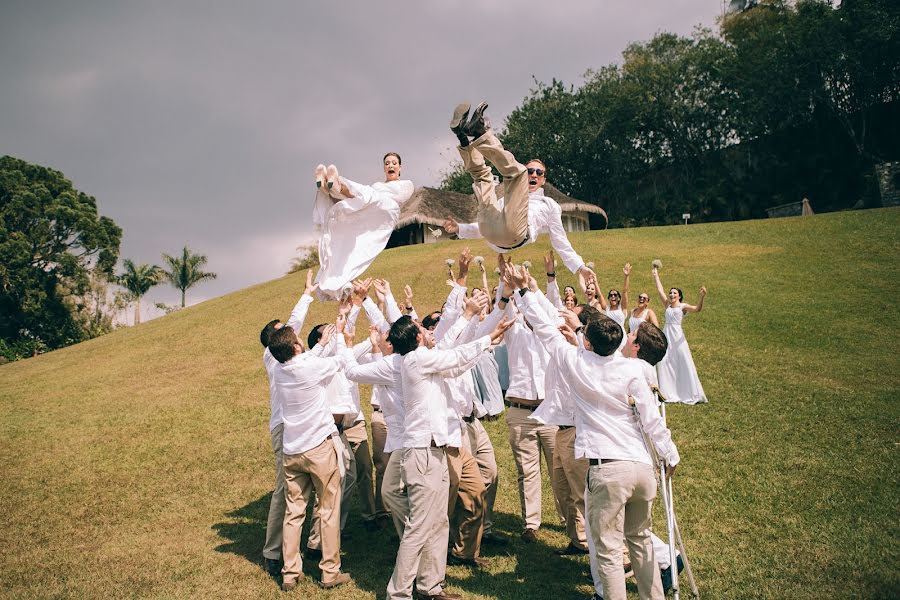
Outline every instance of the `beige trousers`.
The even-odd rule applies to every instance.
[[[365,421],[360,421],[349,428],[345,429],[344,433],[348,441],[355,460],[356,488],[362,507],[362,516],[364,520],[369,521],[374,519],[376,515],[376,504],[373,486],[373,459],[370,451],[368,435]],[[349,497],[344,500],[342,508],[342,527],[347,518],[343,513],[349,512]]]
[[[478,222],[481,235],[488,241],[501,248],[515,248],[529,237],[528,214],[529,203],[527,170],[511,153],[505,150],[492,131],[488,130],[485,134],[475,140],[468,146],[458,148],[466,170],[474,178],[473,188],[478,206]],[[504,196],[502,200],[497,198],[491,170],[486,164],[486,160],[493,164],[503,177]]]
[[[584,518],[586,478],[589,466],[587,458],[576,459],[574,448],[576,431],[574,427],[564,429],[560,428],[557,434],[553,457],[553,467],[551,479],[556,497],[559,498],[565,517],[567,533],[571,543],[583,549],[587,549],[587,540],[585,531]]]
[[[406,515],[394,570],[387,587],[387,599],[410,599],[414,581],[419,594],[436,595],[441,593],[446,571],[446,555],[448,544],[449,524],[446,508],[448,503],[449,477],[444,448],[404,448],[400,453],[400,468],[401,480],[406,490]]]
[[[282,555],[282,530],[286,505],[282,446],[283,436],[283,424],[279,424],[270,432],[272,449],[274,454],[275,468],[275,488],[271,497],[268,515],[265,541],[263,551],[263,556],[268,559],[280,559]]]
[[[340,518],[341,484],[336,451],[332,438],[328,437],[315,448],[299,454],[284,455],[283,459],[286,489],[286,508],[283,526],[283,548],[284,566],[282,572],[284,583],[295,582],[302,574],[302,561],[299,550],[301,533],[308,503],[314,488],[319,501],[318,512],[321,531],[322,558],[319,564],[322,574],[322,582],[327,583],[335,579],[340,572]]]
[[[626,600],[625,580],[622,559],[622,544],[623,534],[627,544],[641,600],[663,600],[664,596],[659,569],[655,559],[651,537],[651,507],[657,491],[656,477],[651,465],[630,461],[620,460],[589,467],[587,482],[587,508],[593,542],[596,547],[598,569],[605,600]]]
[[[343,465],[344,474],[341,480],[342,491],[341,495],[340,520],[340,530],[344,529],[349,511],[348,500],[351,496],[356,483],[355,457],[351,450],[351,446],[344,433],[340,434],[339,452]],[[318,507],[318,496],[315,501],[315,508],[312,515],[312,521],[307,542],[307,549],[321,549],[321,538]]]
[[[483,535],[491,534],[493,525],[493,509],[496,497],[499,478],[499,472],[496,461],[495,453],[489,436],[480,420],[476,419],[469,423],[464,431],[464,444],[475,458],[485,486],[485,503]]]
[[[448,447],[446,452],[449,478],[448,513],[450,524],[450,536],[451,552],[459,558],[474,558],[479,556],[484,520],[485,487],[476,460],[467,449]]]
[[[385,508],[382,497],[382,489],[384,474],[389,460],[390,454],[384,452],[387,434],[387,426],[385,422],[383,414],[379,411],[373,411],[371,419],[372,441],[372,455],[375,471],[375,493],[374,497],[376,516],[386,515],[388,511]]]
[[[405,527],[405,520],[408,516],[409,505],[405,486],[402,481],[401,464],[402,449],[388,454],[389,458],[385,471],[381,490],[383,503],[391,516],[399,538],[402,539]]]
[[[557,428],[556,426],[541,425],[528,418],[533,412],[520,408],[508,407],[506,411],[506,420],[509,430],[509,439],[518,474],[518,485],[522,515],[526,528],[537,530],[541,524],[541,466],[540,457],[542,452],[548,469],[552,474],[553,457]],[[554,494],[556,509],[561,519],[566,520],[562,511],[559,498]]]

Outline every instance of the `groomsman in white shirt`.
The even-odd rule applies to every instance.
[[[400,457],[401,477],[406,486],[404,528],[394,570],[387,588],[387,598],[392,599],[407,599],[412,597],[413,582],[417,587],[417,599],[428,598],[454,600],[461,597],[443,590],[449,529],[447,510],[449,479],[445,450],[448,440],[448,400],[443,378],[455,376],[460,371],[469,368],[490,345],[492,340],[500,338],[509,324],[502,322],[487,336],[450,350],[428,349],[430,335],[408,316],[403,316],[390,327],[389,340],[395,352],[402,356],[401,377],[405,418],[405,428]]]
[[[484,114],[487,104],[483,102],[469,116],[470,106],[467,102],[456,107],[451,122],[451,129],[460,141],[458,149],[465,168],[474,180],[473,189],[478,206],[478,223],[460,224],[450,217],[445,221],[444,228],[451,234],[456,233],[461,238],[485,238],[497,253],[507,253],[516,248],[536,241],[539,234],[549,233],[551,244],[567,267],[574,273],[580,273],[586,278],[594,274],[571,246],[561,219],[561,209],[556,201],[544,195],[543,186],[546,181],[546,168],[542,161],[533,159],[524,165],[505,149],[494,134]],[[491,170],[486,161],[494,165],[503,177],[504,197],[498,199]]]
[[[282,409],[277,399],[272,374],[278,361],[274,358],[268,348],[271,336],[276,331],[286,325],[291,328],[298,334],[303,325],[309,306],[313,300],[313,293],[318,289],[318,285],[313,283],[313,273],[310,268],[307,273],[305,290],[292,311],[287,323],[282,323],[277,319],[269,322],[261,331],[260,340],[264,348],[263,361],[270,387],[270,419],[269,424],[271,443],[275,460],[276,484],[270,502],[263,553],[266,570],[271,577],[278,577],[283,566],[282,555],[282,528],[286,504],[285,497],[284,471],[282,463],[283,427]]]
[[[606,317],[590,322],[585,329],[584,349],[572,346],[562,336],[527,288],[527,275],[513,268],[512,277],[521,297],[521,308],[550,353],[567,368],[575,395],[578,430],[576,453],[580,448],[590,460],[587,482],[587,507],[593,541],[596,545],[599,574],[606,600],[626,600],[622,555],[623,535],[629,549],[641,600],[663,600],[664,593],[650,535],[652,500],[656,497],[657,487],[652,460],[643,440],[642,426],[667,464],[667,475],[671,476],[679,460],[679,454],[659,414],[652,392],[638,363],[615,353],[621,342],[621,327],[614,321]],[[640,414],[640,423],[635,418],[629,404],[629,397],[634,398]]]
[[[286,510],[284,519],[282,552],[284,559],[282,590],[293,590],[302,576],[302,562],[299,551],[301,533],[308,503],[314,488],[319,501],[318,512],[321,525],[322,558],[319,564],[322,574],[321,585],[327,589],[350,582],[350,576],[340,571],[340,516],[341,482],[337,450],[333,437],[337,435],[334,419],[324,397],[324,389],[330,379],[353,360],[343,337],[346,320],[339,314],[336,326],[327,326],[321,341],[326,342],[337,331],[338,354],[334,357],[322,358],[304,350],[292,327],[281,327],[270,336],[269,351],[278,362],[272,372],[275,393],[282,410],[283,428],[283,462],[286,486]]]

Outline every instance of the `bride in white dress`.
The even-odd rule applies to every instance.
[[[412,181],[400,179],[402,161],[398,154],[390,152],[383,157],[385,180],[368,185],[360,184],[339,175],[337,167],[320,165],[315,170],[317,191],[313,214],[313,223],[320,234],[319,245],[320,267],[315,280],[319,287],[318,296],[324,300],[338,300],[352,291],[351,282],[362,274],[385,247],[398,219],[401,206],[413,195],[414,187]]]
[[[705,287],[701,287],[699,293],[700,300],[696,306],[684,303],[682,291],[678,288],[670,288],[667,296],[660,280],[657,268],[654,267],[652,273],[659,295],[666,307],[664,333],[668,341],[667,353],[657,366],[660,391],[667,401],[691,404],[706,403],[707,399],[697,373],[689,346],[683,332],[682,322],[687,313],[700,313],[707,291]]]

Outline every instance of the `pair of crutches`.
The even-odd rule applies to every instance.
[[[699,598],[699,592],[690,565],[677,522],[674,506],[672,478],[666,476],[666,462],[658,453],[654,445],[643,427],[638,408],[633,398],[629,396],[629,403],[637,420],[646,446],[658,472],[661,494],[666,520],[674,600],[680,600],[680,591],[676,544],[680,551],[684,566],[684,570],[692,593],[695,598]],[[651,386],[661,405],[661,416],[665,424],[666,421],[666,401],[656,386]]]

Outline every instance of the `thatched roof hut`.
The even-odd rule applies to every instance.
[[[393,247],[419,243],[427,243],[447,238],[442,226],[445,219],[451,217],[462,224],[477,221],[476,203],[473,195],[469,195],[427,187],[419,187],[402,207],[399,219],[387,247]],[[572,198],[548,183],[544,185],[544,194],[560,203],[563,214],[563,223],[568,231],[581,231],[607,228],[608,220],[605,211],[598,206]],[[498,186],[498,195],[502,195],[502,186]],[[433,234],[439,230],[441,234]]]

